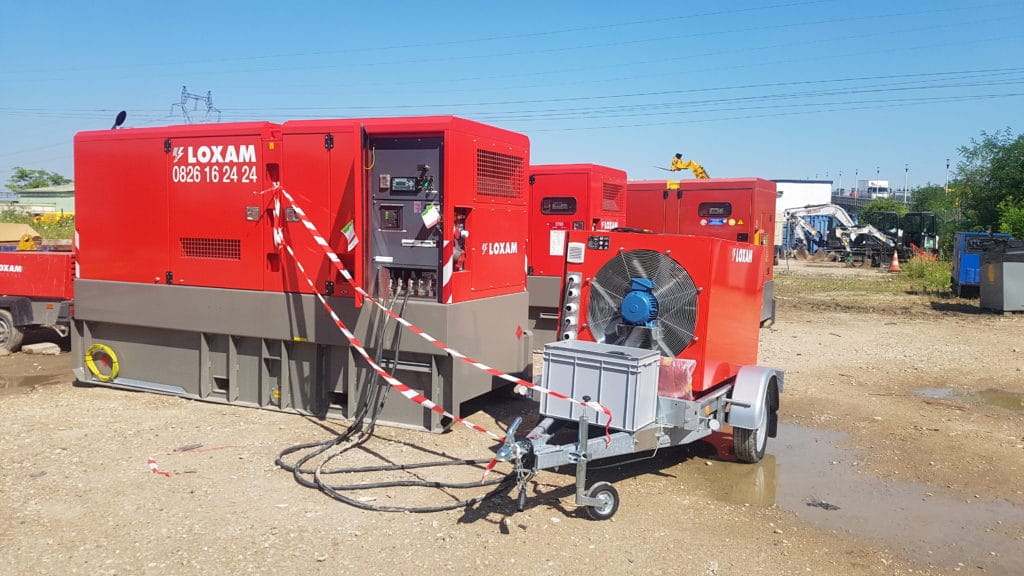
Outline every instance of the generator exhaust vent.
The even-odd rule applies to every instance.
[[[622,198],[624,190],[623,185],[604,182],[602,192],[602,209],[606,211],[621,211],[623,206]]]
[[[507,154],[485,150],[477,150],[477,190],[480,195],[521,199],[523,192],[523,158]]]
[[[223,260],[241,260],[241,242],[237,239],[209,238],[181,237],[179,240],[182,258],[197,258]]]
[[[588,309],[588,320],[594,339],[603,343],[635,346],[657,350],[664,356],[676,357],[693,342],[697,316],[697,302],[698,292],[690,275],[680,264],[665,254],[649,250],[633,250],[620,253],[604,264],[595,276],[590,289]],[[654,286],[650,291],[657,303],[656,317],[653,321],[654,326],[636,326],[624,319],[621,312],[623,299],[632,291],[635,278],[649,279]]]

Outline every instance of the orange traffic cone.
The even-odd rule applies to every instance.
[[[901,272],[898,256],[898,251],[894,249],[890,266],[889,267],[888,272],[892,273],[897,272]]]

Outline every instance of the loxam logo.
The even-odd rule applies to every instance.
[[[733,261],[739,263],[753,263],[753,250],[746,248],[732,248],[732,253]]]
[[[482,243],[481,252],[484,255],[507,255],[518,254],[518,242],[511,241],[513,242],[504,242]]]
[[[21,265],[13,264],[15,265],[9,264],[0,264],[0,272],[18,273],[22,273],[23,270]]]
[[[172,152],[174,156],[174,162],[178,163],[184,156],[188,164],[241,163],[256,163],[256,152],[255,145],[214,145],[212,146],[197,146],[175,147]]]

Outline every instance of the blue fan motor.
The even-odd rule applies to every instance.
[[[654,284],[649,278],[632,278],[630,290],[623,299],[620,306],[620,313],[625,322],[631,325],[637,326],[654,327],[658,316],[659,306],[656,298],[653,293]]]

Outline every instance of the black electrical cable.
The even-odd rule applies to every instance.
[[[374,472],[404,471],[447,466],[481,466],[490,459],[460,460],[449,460],[403,464],[325,469],[328,463],[353,448],[360,447],[373,436],[373,432],[390,390],[390,384],[380,384],[377,372],[373,370],[370,378],[360,391],[357,410],[350,425],[335,437],[325,441],[299,444],[284,449],[275,460],[276,465],[291,472],[299,485],[320,490],[333,499],[358,508],[371,511],[429,513],[468,507],[507,493],[516,483],[516,476],[512,474],[486,481],[474,482],[452,482],[421,480],[398,480],[353,484],[330,484],[324,481],[324,476],[334,474],[362,474]],[[341,492],[397,487],[420,487],[438,489],[464,489],[479,486],[496,486],[490,492],[469,499],[432,506],[396,506],[376,505],[347,496]],[[382,318],[376,340],[378,345],[374,360],[379,366],[385,349],[384,343],[389,315],[381,313]],[[395,324],[390,348],[393,352],[391,360],[392,373],[398,365],[402,326]],[[316,468],[303,468],[307,463],[344,443],[349,443],[335,452],[327,455]],[[291,464],[285,463],[284,457],[294,453],[314,449]],[[403,315],[411,290],[406,289],[399,314]],[[398,300],[397,296],[388,307],[390,311]],[[313,481],[307,478],[312,473]]]

